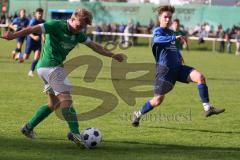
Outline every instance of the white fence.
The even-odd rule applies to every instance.
[[[98,32],[94,31],[92,32],[93,36],[93,40],[96,41],[96,36],[99,35],[101,35],[116,36],[123,37],[121,36],[126,37],[137,37],[148,38],[149,44],[149,46],[151,46],[152,34],[137,34],[125,33],[109,32]],[[222,39],[216,38],[204,38],[205,41],[211,41],[212,43],[212,51],[215,52],[216,50],[216,42],[221,41],[222,41]],[[0,34],[1,36],[5,29],[5,28],[9,26],[6,24],[0,24]],[[192,37],[188,37],[188,39],[193,40],[199,40],[199,37],[194,37],[190,36]],[[232,42],[236,43],[236,40],[235,39],[231,39],[231,43]],[[224,41],[226,41],[225,38]]]
[[[151,46],[151,44],[152,34],[138,34],[124,33],[108,32],[98,32],[94,31],[92,32],[93,36],[93,40],[96,41],[96,36],[98,35],[102,35],[117,36],[132,37],[139,37],[148,38],[149,40],[149,46]],[[221,41],[223,41],[223,39],[215,38],[204,38],[204,41],[211,41],[212,43],[212,51],[215,52],[216,50],[216,42]],[[192,37],[188,37],[188,39],[193,40],[199,40],[199,37],[194,37],[190,36]],[[236,40],[235,39],[231,39],[230,41],[236,43]],[[224,41],[226,41],[225,38]]]

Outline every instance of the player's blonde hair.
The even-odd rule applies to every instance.
[[[85,9],[81,8],[77,8],[74,12],[71,17],[71,19],[82,19],[84,20],[86,24],[91,25],[92,23],[92,13]]]

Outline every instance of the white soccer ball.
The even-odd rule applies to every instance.
[[[102,136],[100,131],[99,130],[99,129],[92,127],[85,129],[83,133],[82,132],[83,139],[88,147],[91,149],[94,148],[99,145],[102,139]]]

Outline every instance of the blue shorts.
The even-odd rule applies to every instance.
[[[41,52],[41,43],[37,42],[28,42],[27,40],[25,51],[26,54],[31,54],[32,51],[34,51],[34,52],[38,50]]]
[[[157,73],[155,78],[154,93],[160,95],[164,95],[173,89],[174,86],[177,80],[178,81],[184,83],[189,83],[188,81],[188,77],[190,73],[194,70],[194,68],[189,66],[183,65],[173,68],[168,68],[167,66],[159,65],[157,67]]]
[[[25,37],[20,37],[16,38],[17,42],[23,43],[26,37],[24,36]]]

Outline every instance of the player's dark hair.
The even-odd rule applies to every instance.
[[[35,12],[39,12],[43,13],[45,11],[41,8],[37,8]]]
[[[19,12],[24,11],[22,12],[26,12],[26,10],[22,8],[22,10],[21,8]]]
[[[178,19],[174,19],[173,22],[175,22],[179,24],[180,22],[180,20]]]
[[[164,12],[168,11],[172,13],[172,15],[175,11],[175,10],[174,6],[166,5],[165,6],[161,6],[157,8],[158,15],[160,15]]]

